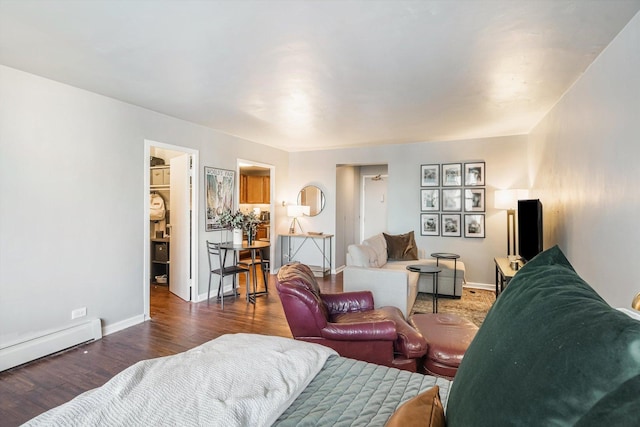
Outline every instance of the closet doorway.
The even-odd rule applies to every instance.
[[[149,318],[150,286],[167,286],[170,292],[186,301],[197,301],[197,256],[198,228],[197,189],[198,151],[178,146],[152,141],[145,141],[145,213],[144,258],[145,262],[144,293],[145,319]],[[159,204],[164,211],[159,213]]]

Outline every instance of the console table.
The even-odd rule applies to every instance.
[[[287,262],[293,261],[300,250],[304,246],[306,242],[311,241],[321,255],[321,265],[308,265],[316,277],[321,277],[332,272],[332,241],[333,235],[329,234],[296,234],[288,233],[286,234],[280,234],[280,245],[281,265],[285,265],[285,252]],[[302,240],[295,251],[293,246],[295,240]],[[328,244],[328,256],[327,253],[327,242]]]
[[[498,257],[494,258],[495,268],[496,274],[495,279],[496,291],[496,299],[508,284],[510,280],[514,277],[518,270],[512,269],[510,263],[509,259],[505,257]],[[519,267],[521,268],[523,264],[521,260],[517,260]]]

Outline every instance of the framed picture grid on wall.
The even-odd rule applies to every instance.
[[[478,238],[485,238],[485,217],[484,213],[486,209],[485,169],[486,165],[484,161],[467,162],[437,163],[424,164],[420,165],[420,180],[421,184],[420,195],[420,234],[424,236],[432,236]]]

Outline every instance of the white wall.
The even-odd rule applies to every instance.
[[[276,182],[287,183],[288,153],[223,134],[209,129],[0,65],[0,233],[0,349],[50,332],[68,327],[88,318],[101,318],[104,326],[123,324],[143,315],[143,262],[144,206],[148,201],[148,192],[144,187],[144,139],[200,150],[200,169],[196,179],[203,180],[203,165],[235,170],[238,157],[276,166]],[[204,232],[204,217],[202,213],[199,226],[199,283],[205,294],[208,277],[205,241],[212,234]],[[71,310],[87,306],[87,317],[71,321]],[[204,195],[199,193],[200,207],[204,206]],[[285,197],[276,191],[276,200]]]
[[[636,175],[640,161],[640,15],[636,15],[627,26],[596,60],[579,80],[530,135],[530,156],[532,181],[544,205],[545,248],[557,242],[582,277],[590,283],[611,305],[629,307],[633,296],[640,290],[634,268],[639,256],[640,229],[638,225],[640,213],[640,189]]]
[[[467,281],[492,285],[495,279],[493,257],[506,255],[506,212],[493,209],[493,193],[495,189],[528,187],[527,164],[527,136],[514,136],[463,141],[387,145],[375,147],[291,153],[290,158],[289,189],[293,192],[309,183],[319,183],[326,195],[328,216],[323,214],[313,218],[305,218],[308,228],[335,234],[337,228],[335,223],[336,201],[336,165],[361,165],[388,164],[388,232],[395,234],[415,230],[417,245],[427,253],[442,251],[459,253],[467,268]],[[420,164],[463,162],[484,160],[486,164],[486,239],[420,236],[419,228],[420,210]]]
[[[336,168],[336,181],[342,184],[336,187],[336,197],[338,201],[336,208],[335,262],[334,269],[339,269],[346,264],[346,249],[348,245],[356,241],[356,237],[354,223],[357,223],[358,208],[357,199],[353,194],[357,194],[358,180],[357,168],[350,166],[341,166]]]

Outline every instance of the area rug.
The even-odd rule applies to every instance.
[[[438,313],[453,313],[470,320],[478,326],[481,326],[488,311],[495,301],[495,293],[491,291],[485,290],[464,288],[461,299],[438,297]],[[432,313],[433,306],[432,303],[432,295],[428,293],[418,293],[415,303],[412,310],[411,314],[420,313]]]

